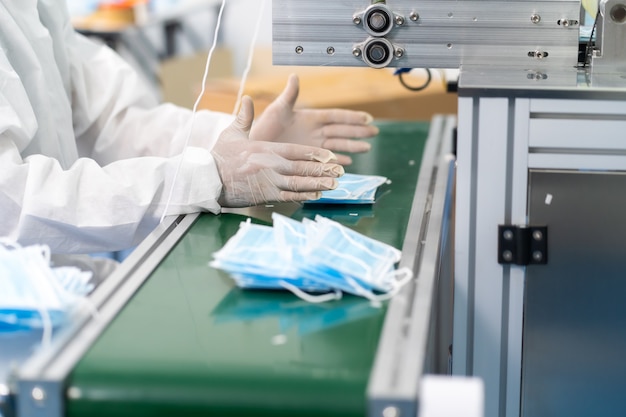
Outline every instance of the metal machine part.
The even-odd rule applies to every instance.
[[[452,295],[451,291],[440,291],[452,277],[442,274],[445,262],[443,254],[452,247],[450,223],[453,191],[454,161],[451,155],[453,131],[457,118],[438,116],[433,121],[420,172],[420,178],[413,202],[408,229],[416,233],[407,235],[402,249],[403,255],[401,265],[415,270],[418,278],[405,287],[391,302],[385,321],[367,391],[369,417],[416,416],[420,401],[418,394],[422,376],[429,373],[445,374],[447,370],[440,364],[448,362],[439,357],[447,348],[451,335],[444,334],[448,325],[437,325],[446,313],[436,308],[451,305],[451,299],[437,300],[437,294],[445,293],[448,297]]]
[[[565,415],[570,416],[596,415],[609,416],[624,415],[626,411],[626,399],[623,394],[624,368],[623,352],[626,348],[626,334],[620,331],[626,324],[626,306],[623,301],[626,285],[624,278],[624,262],[626,225],[622,219],[626,205],[626,174],[622,172],[563,170],[531,170],[529,174],[529,221],[550,223],[553,238],[551,260],[544,266],[529,266],[527,270],[524,300],[524,315],[521,406],[521,416]],[[552,194],[553,198],[546,205],[546,196]]]
[[[619,370],[626,366],[620,353],[624,342],[618,334],[625,317],[614,297],[624,286],[619,280],[625,267],[619,244],[622,228],[618,226],[623,199],[619,198],[626,163],[622,133],[626,127],[626,80],[617,81],[609,88],[593,88],[584,82],[565,85],[549,71],[546,79],[524,81],[521,72],[509,71],[510,85],[498,84],[505,76],[483,71],[475,74],[462,73],[459,84],[459,144],[457,164],[454,335],[453,374],[479,376],[485,383],[485,416],[518,417],[522,415],[620,415],[626,407],[617,391]],[[547,265],[502,265],[497,262],[499,224],[527,225],[540,224],[548,226],[550,252]],[[560,175],[545,172],[566,171]]]
[[[273,4],[273,64],[286,65],[316,65],[424,68],[456,68],[469,65],[479,66],[550,67],[574,67],[577,62],[579,37],[580,1],[565,0],[550,1],[431,0],[418,2],[410,0],[378,1],[350,0],[338,2],[275,0]]]
[[[594,72],[624,73],[626,69],[626,0],[602,0],[599,4],[599,14],[597,18],[596,39],[596,46],[592,55],[592,67]]]

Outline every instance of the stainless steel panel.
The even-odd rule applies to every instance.
[[[435,0],[427,1],[399,0],[386,2],[387,14],[394,22],[388,33],[382,31],[383,36],[372,36],[371,25],[365,24],[364,14],[371,2],[363,0],[344,0],[329,2],[309,1],[273,0],[273,52],[274,64],[287,65],[365,66],[363,48],[368,39],[383,39],[391,43],[396,56],[383,66],[417,68],[430,67],[455,68],[462,65],[533,66],[551,67],[574,66],[577,62],[579,1],[497,1],[475,0]],[[548,53],[543,59],[530,56],[534,52]],[[355,48],[361,48],[361,55],[353,55]],[[560,24],[563,20],[572,21],[571,25]]]
[[[528,266],[525,285],[522,381],[522,416],[626,416],[626,356],[626,304],[624,300],[626,292],[626,224],[623,217],[626,212],[626,172],[570,172],[531,171],[529,186],[529,224],[548,225],[549,245],[549,264],[544,266]]]

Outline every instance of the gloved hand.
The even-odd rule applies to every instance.
[[[305,144],[340,152],[366,152],[371,148],[370,144],[352,138],[368,138],[378,134],[378,128],[370,124],[372,120],[372,116],[364,112],[336,109],[293,109],[299,93],[299,81],[297,75],[291,75],[285,88],[279,97],[273,101],[253,125],[250,135],[252,140]],[[338,155],[338,162],[344,165],[350,164],[352,160],[348,155]]]
[[[250,97],[244,97],[237,118],[220,136],[211,152],[215,160],[223,186],[221,195],[218,201],[222,206],[241,207],[269,202],[290,201],[303,201],[320,198],[322,191],[337,188],[337,179],[344,173],[343,166],[336,164],[337,158],[330,150],[296,144],[275,143],[260,141],[252,141],[248,138],[254,115],[253,104]]]

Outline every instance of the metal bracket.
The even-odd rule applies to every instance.
[[[498,230],[498,264],[505,264],[526,265],[533,264],[547,264],[548,258],[548,249],[547,245],[548,239],[547,226],[527,226],[499,225]]]

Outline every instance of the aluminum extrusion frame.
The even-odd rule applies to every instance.
[[[428,368],[429,356],[438,354],[433,349],[434,311],[439,278],[440,254],[445,237],[442,232],[451,200],[454,159],[451,153],[456,118],[452,116],[437,116],[433,119],[423,159],[402,252],[401,267],[406,266],[415,271],[415,279],[393,298],[389,305],[367,391],[369,417],[415,416],[419,407],[418,395],[421,377],[424,373],[438,371]]]

